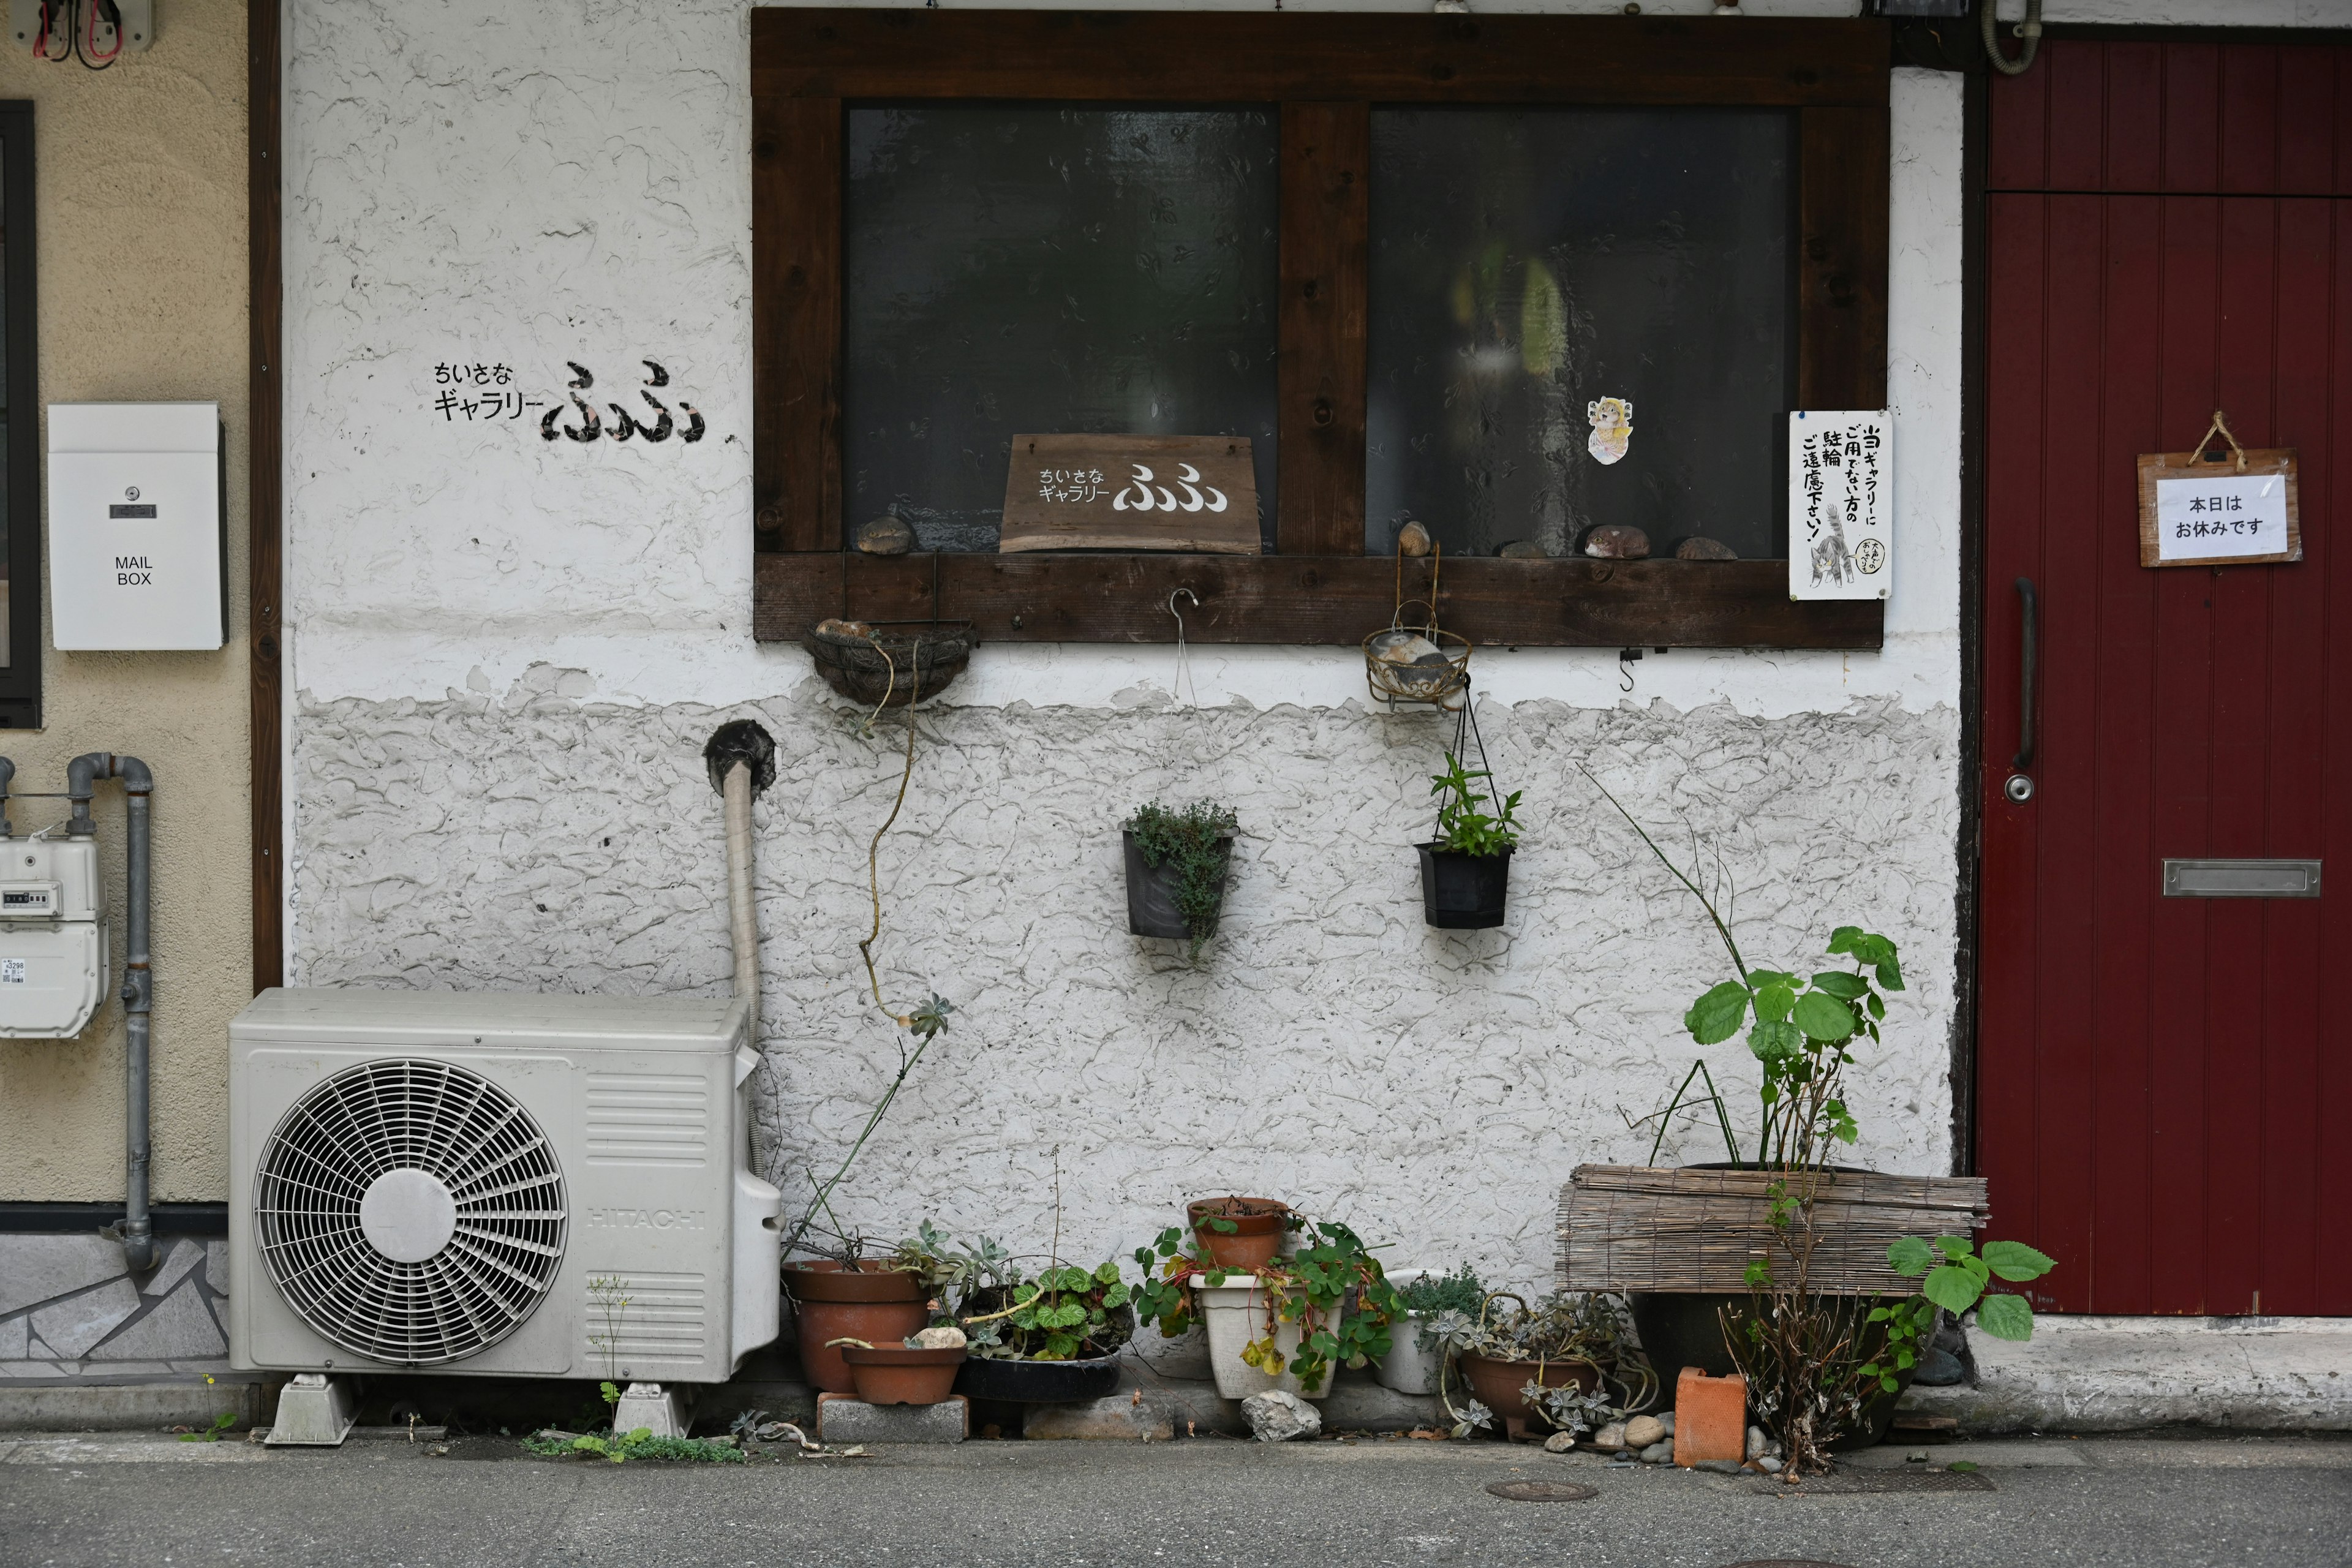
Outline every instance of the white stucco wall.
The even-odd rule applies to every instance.
[[[841,1203],[845,1215],[892,1237],[924,1214],[1042,1246],[1056,1145],[1078,1249],[1108,1252],[1157,1231],[1181,1196],[1230,1186],[1280,1194],[1358,1222],[1411,1263],[1475,1258],[1500,1279],[1538,1281],[1549,1268],[1551,1193],[1576,1162],[1646,1154],[1624,1121],[1659,1105],[1694,1054],[1675,1019],[1721,969],[1697,918],[1575,771],[1591,766],[1651,822],[1708,835],[1737,873],[1748,954],[1801,966],[1841,921],[1875,925],[1903,943],[1914,984],[1861,1099],[1870,1160],[1913,1170],[1948,1168],[1958,727],[1959,81],[1896,72],[1890,387],[1898,419],[1896,587],[1880,654],[1683,653],[1642,661],[1628,696],[1609,652],[1481,650],[1485,731],[1507,784],[1528,792],[1528,833],[1504,932],[1444,936],[1420,925],[1411,856],[1441,737],[1433,721],[1371,716],[1348,649],[1194,648],[1199,711],[1170,705],[1171,648],[987,647],[926,728],[914,796],[883,860],[893,883],[886,984],[896,1000],[934,985],[961,1009]],[[841,1145],[894,1062],[887,1029],[860,1006],[864,850],[897,779],[891,734],[863,741],[794,649],[751,640],[748,29],[741,5],[367,7],[299,0],[289,6],[287,306],[291,973],[299,982],[593,990],[718,989],[728,972],[717,812],[698,751],[721,718],[756,713],[787,760],[761,812],[772,1158],[789,1188]],[[1224,938],[1197,973],[1123,933],[1116,824],[1152,794],[1233,800],[1246,830]],[[507,363],[541,397],[580,360],[607,378],[650,356],[710,425],[699,447],[543,444],[531,419],[470,425],[432,412],[436,363]]]

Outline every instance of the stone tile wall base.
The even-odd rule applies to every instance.
[[[0,1233],[0,1380],[23,1379],[37,1363],[42,1379],[85,1375],[115,1378],[139,1365],[169,1372],[171,1363],[215,1361],[227,1353],[224,1327],[227,1279],[226,1242],[187,1237],[168,1238],[156,1268],[138,1275],[128,1270],[121,1245],[95,1236]]]

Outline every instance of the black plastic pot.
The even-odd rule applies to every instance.
[[[1085,1402],[1108,1396],[1117,1391],[1118,1373],[1116,1357],[1061,1362],[968,1358],[958,1373],[953,1391],[974,1400],[993,1400],[1025,1404]]]
[[[1441,929],[1486,929],[1504,924],[1511,848],[1488,856],[1475,856],[1443,849],[1433,844],[1418,845],[1426,924]]]
[[[1065,1361],[968,1358],[958,1373],[953,1391],[973,1400],[1026,1404],[1082,1402],[1105,1397],[1116,1392],[1118,1382],[1118,1351],[1093,1358]],[[1114,1322],[1123,1322],[1123,1331],[1116,1336],[1122,1344],[1136,1332],[1132,1306],[1123,1306],[1113,1313]],[[975,1304],[992,1310],[1005,1300],[1001,1293],[978,1297]]]
[[[1192,935],[1175,899],[1176,868],[1171,862],[1154,868],[1147,863],[1131,833],[1123,831],[1123,839],[1129,929],[1133,935],[1184,941]],[[1218,841],[1230,868],[1231,838]],[[1216,923],[1213,921],[1208,934],[1213,935]]]

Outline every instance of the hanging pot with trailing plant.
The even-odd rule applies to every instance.
[[[1190,942],[1189,958],[1196,959],[1217,928],[1238,818],[1231,807],[1203,800],[1177,812],[1153,800],[1138,810],[1124,826],[1123,837],[1129,930],[1135,935]]]
[[[1515,815],[1523,792],[1498,797],[1473,787],[1484,781],[1492,790],[1492,774],[1476,729],[1474,700],[1465,691],[1459,718],[1454,749],[1445,752],[1446,771],[1432,775],[1432,794],[1440,802],[1435,836],[1418,847],[1426,924],[1439,929],[1487,929],[1504,924],[1510,861],[1518,836]],[[1465,731],[1476,745],[1482,768],[1471,772],[1461,760]]]

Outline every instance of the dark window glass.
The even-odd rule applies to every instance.
[[[1276,124],[1261,110],[989,105],[862,107],[850,110],[845,218],[845,424],[846,528],[889,511],[909,522],[922,549],[992,551],[997,543],[1013,436],[1019,432],[1244,436],[1253,440],[1262,534],[1271,546],[1276,395]]]
[[[1794,393],[1793,117],[1781,110],[1503,109],[1376,109],[1373,119],[1367,549],[1387,553],[1402,521],[1417,518],[1451,551],[1485,554],[1520,539],[1568,554],[1595,523],[1633,523],[1662,556],[1685,536],[1710,536],[1749,558],[1785,554],[1784,417]],[[1619,460],[1605,465],[1590,453],[1591,405],[1607,397],[1631,404],[1631,436]]]

